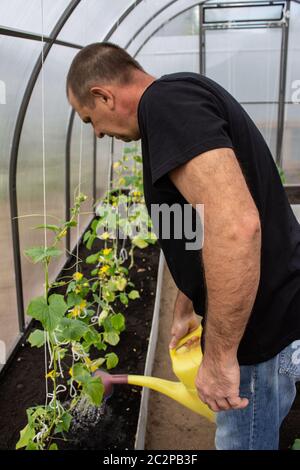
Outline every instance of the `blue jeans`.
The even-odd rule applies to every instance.
[[[215,441],[216,449],[221,450],[277,450],[279,445],[279,431],[281,423],[288,413],[296,396],[296,382],[300,380],[300,339],[292,343],[270,360],[255,365],[245,366],[240,366],[240,396],[249,398],[249,405],[241,410],[220,411],[216,415],[217,428]]]

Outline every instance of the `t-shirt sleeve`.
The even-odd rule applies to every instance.
[[[154,85],[149,92],[144,105],[144,130],[148,144],[152,183],[158,189],[163,179],[170,171],[204,152],[218,148],[234,148],[228,132],[228,124],[213,93],[197,84],[185,82],[181,80],[173,82],[161,82]]]

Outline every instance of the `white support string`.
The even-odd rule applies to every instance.
[[[41,0],[41,62],[42,60],[41,69],[41,93],[42,135],[42,162],[43,184],[43,209],[44,231],[44,245],[45,251],[47,248],[47,231],[46,226],[47,222],[47,218],[46,211],[47,213],[46,202],[46,175],[45,152],[45,94],[44,71],[44,7],[43,0]],[[47,345],[49,339],[46,330],[44,330],[44,357],[45,379],[45,407],[48,403],[48,381],[46,376],[48,372]]]
[[[84,121],[80,120],[80,134],[79,157],[79,163],[78,186],[78,196],[81,192],[82,178],[82,167],[83,145],[83,122]],[[79,249],[80,227],[80,212],[79,210],[77,217],[77,234],[76,257],[76,271],[78,271],[79,261]],[[87,43],[86,42],[87,30],[87,24],[89,15],[88,8],[89,3],[87,2],[86,1],[85,10],[85,20],[83,23],[83,44]]]
[[[79,156],[79,166],[78,187],[78,194],[82,193],[81,192],[82,172],[82,164],[83,144],[83,123],[81,119],[80,124],[80,135]],[[80,228],[80,211],[78,211],[77,220],[77,235],[76,256],[76,271],[78,271],[79,259],[79,248]]]

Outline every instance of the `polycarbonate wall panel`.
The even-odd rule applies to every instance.
[[[81,235],[84,230],[93,216],[92,210],[93,200],[93,127],[89,124],[84,124],[76,114],[74,121],[71,144],[71,157],[70,161],[71,175],[71,206],[73,205],[74,197],[74,193],[78,194],[79,184],[80,181],[80,191],[89,197],[82,205],[80,210],[85,213],[80,215],[79,224],[79,234]],[[78,240],[78,231],[76,226],[71,232],[71,252]],[[82,151],[81,164],[81,177],[80,174],[80,154]]]
[[[270,149],[274,158],[275,156],[276,149],[277,129],[277,124],[278,104],[244,104],[243,106],[246,111],[255,123],[258,128],[262,134]]]
[[[199,6],[191,8],[187,11],[181,14],[172,20],[166,23],[156,34],[158,36],[184,36],[199,35]]]
[[[286,183],[291,184],[300,184],[300,104],[286,104],[285,115],[284,139],[283,144],[283,169],[285,173],[286,177]]]
[[[0,0],[0,25],[10,28],[22,30],[34,33],[41,34],[43,29],[45,36],[49,34],[55,25],[58,19],[68,5],[71,0],[43,0],[43,8],[44,12],[43,17],[43,28],[42,25],[41,0]]]
[[[169,22],[164,26],[147,42],[138,55],[137,58],[144,68],[146,70],[154,76],[159,77],[164,74],[186,71],[199,72],[199,39],[197,26],[199,21],[199,8],[197,6],[180,15],[173,20]],[[162,42],[164,46],[162,49]]]
[[[199,40],[197,36],[172,36],[163,38],[164,44],[164,48],[161,47],[162,41],[162,37],[153,37],[145,46],[137,57],[137,59],[148,73],[156,77],[160,77],[161,75],[183,71],[199,72]]]
[[[290,25],[288,60],[287,73],[286,100],[293,103],[286,105],[284,134],[283,145],[283,167],[286,177],[287,184],[300,184],[300,95],[300,5],[292,2],[291,6]]]
[[[114,140],[113,151],[113,162],[115,162],[122,158],[124,152],[124,148],[126,144],[121,140],[115,138]]]
[[[145,0],[139,4],[121,24],[112,36],[111,41],[125,47],[138,30],[140,32],[130,45],[128,51],[129,53],[134,54],[138,51],[139,47],[160,27],[171,19],[177,14],[182,13],[184,10],[194,6],[199,3],[194,0],[180,0],[171,2],[170,0]]]
[[[17,310],[16,294],[11,225],[11,218],[9,200],[9,170],[10,154],[15,121],[25,88],[34,63],[40,51],[40,45],[32,41],[23,41],[19,39],[1,36],[0,41],[0,156],[0,251],[1,258],[0,269],[0,341],[4,342],[7,355],[14,344],[19,332]]]
[[[43,223],[43,178],[42,155],[42,122],[41,73],[40,75],[30,101],[23,128],[20,144],[17,172],[17,188],[19,216],[27,216],[19,220],[23,287],[24,291],[24,303],[26,307],[30,298],[43,293],[43,273],[40,264],[34,265],[23,256],[23,250],[32,246],[44,246],[44,234],[42,229],[32,231],[32,227]],[[62,46],[54,46],[46,59],[44,66],[45,112],[45,150],[46,172],[46,203],[47,223],[55,224],[65,219],[65,158],[66,130],[70,109],[65,94],[65,77],[70,63],[76,51]],[[54,259],[50,266],[50,280],[54,279],[65,261],[65,255],[59,258]],[[53,236],[48,230],[48,245],[51,241]],[[64,239],[60,245],[61,250],[65,249]],[[33,216],[27,217],[32,214],[42,214],[37,217]]]
[[[278,101],[280,53],[281,49],[281,29],[250,29],[246,30],[210,30],[206,31],[206,75],[219,83],[239,101]]]
[[[111,138],[106,136],[101,139],[97,139],[97,162],[96,169],[97,167],[96,190],[96,196],[98,200],[103,197],[105,193],[109,188],[110,163],[111,161]]]
[[[278,102],[280,57],[281,45],[281,29],[249,29],[247,30],[212,30],[206,31],[206,75],[220,84],[240,102],[254,121],[262,133],[274,157],[276,149],[277,121],[278,105],[272,102]]]
[[[82,0],[70,17],[58,37],[59,39],[84,45],[103,39],[113,25],[124,12],[128,6],[135,2],[122,0],[113,0],[111,3],[106,0]]]

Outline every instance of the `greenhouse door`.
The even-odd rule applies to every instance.
[[[275,159],[280,161],[280,134],[283,128],[283,118],[281,118],[281,109],[284,105],[284,94],[280,91],[284,74],[282,70],[284,63],[282,50],[285,22],[285,3],[259,5],[254,2],[249,3],[245,6],[233,6],[233,4],[222,3],[217,6],[209,3],[201,9],[202,34],[201,39],[201,72],[219,83],[235,97],[243,106],[259,128],[268,144]]]

